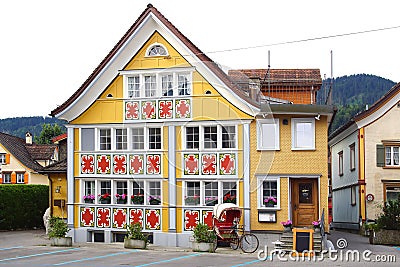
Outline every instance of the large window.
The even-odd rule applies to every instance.
[[[385,201],[389,201],[390,200],[395,201],[399,199],[400,195],[400,183],[386,183],[384,184],[385,196]]]
[[[269,177],[262,176],[264,177],[258,177],[258,183],[259,187],[258,192],[259,195],[258,200],[258,207],[262,207],[279,208],[280,206],[280,195],[279,191],[280,185],[279,187],[280,179],[277,177]],[[272,204],[267,204],[268,200],[272,200],[269,202]]]
[[[258,120],[257,123],[257,149],[262,150],[279,150],[280,148],[279,124],[279,119],[264,119],[262,120]]]
[[[315,122],[314,118],[293,118],[291,122],[292,124],[292,150],[311,150],[315,149]]]
[[[385,165],[388,166],[399,166],[399,147],[397,146],[385,146]]]
[[[184,205],[191,206],[213,206],[219,203],[231,203],[238,204],[237,182],[223,181],[188,181],[185,183],[184,196]]]
[[[211,126],[205,125],[207,126],[187,126],[185,129],[185,142],[184,144],[186,149],[231,149],[237,147],[237,127],[232,125],[223,125]]]

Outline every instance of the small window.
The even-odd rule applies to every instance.
[[[343,176],[343,151],[340,151],[338,154],[338,168],[339,176]]]
[[[386,183],[384,184],[385,192],[385,201],[389,201],[390,200],[394,201],[399,200],[400,196],[400,184],[394,183]]]
[[[262,201],[261,206],[267,205],[266,204],[266,200],[268,200],[269,198],[273,198],[277,201],[276,202],[273,206],[275,207],[277,205],[278,201],[278,195],[277,182],[276,180],[266,181],[266,180],[262,182]]]
[[[186,127],[186,149],[199,149],[199,127]]]
[[[173,90],[173,76],[172,74],[168,74],[166,75],[162,75],[161,77],[162,91],[162,95],[165,96],[172,96],[174,95]]]
[[[267,119],[265,120],[258,120],[257,123],[258,127],[257,128],[257,145],[259,150],[279,150],[280,148],[279,125],[279,119]]]
[[[127,84],[128,82],[128,97],[131,98],[136,98],[140,97],[140,77],[138,76],[131,76],[133,77],[128,77]]]
[[[218,204],[218,182],[205,182],[204,187],[204,202],[206,206],[213,206],[217,204]]]
[[[95,196],[95,181],[85,181],[84,184],[84,195],[87,196]]]
[[[127,148],[127,129],[117,129],[115,130],[116,138],[116,149],[119,150],[126,150]]]
[[[148,200],[150,205],[160,205],[161,203],[161,183],[158,181],[151,181],[147,184],[149,184],[149,196]]]
[[[315,120],[312,118],[293,118],[292,121],[292,150],[314,150],[315,148]]]
[[[145,97],[155,97],[156,95],[157,90],[156,75],[146,75],[145,77],[144,75],[145,87]]]
[[[0,165],[2,165],[6,164],[6,154],[0,154]]]
[[[161,128],[149,128],[149,149],[161,149]]]
[[[222,148],[235,148],[236,146],[236,139],[235,134],[236,136],[236,131],[235,126],[222,126]]]
[[[101,181],[100,184],[100,194],[102,195],[106,194],[110,194],[111,196],[111,181],[107,180],[109,181]]]
[[[236,182],[223,182],[223,187],[222,185],[223,193],[223,203],[230,203],[237,204],[237,193]]]
[[[352,206],[356,205],[357,195],[357,188],[356,186],[352,186],[351,189],[351,204]]]
[[[131,131],[131,135],[132,139],[131,144],[132,142],[132,149],[135,150],[143,150],[144,148],[144,128],[132,128]]]
[[[134,204],[139,205],[143,205],[144,203],[144,182],[142,181],[134,181],[133,184],[132,188],[131,203]]]
[[[10,183],[11,183],[11,173],[8,173],[4,172],[2,173],[3,183],[7,184]]]
[[[349,146],[350,152],[350,171],[354,171],[355,169],[355,145],[354,143]]]
[[[156,43],[149,47],[146,54],[148,56],[167,56],[168,54],[167,49],[161,44]]]
[[[24,173],[16,173],[16,179],[17,181],[15,182],[20,183],[24,183],[25,181],[24,177]]]
[[[385,166],[399,166],[399,147],[395,146],[385,146]]]
[[[100,129],[100,135],[99,133],[100,143],[100,150],[111,150],[111,129]]]
[[[217,148],[217,142],[218,138],[217,131],[217,126],[206,126],[208,127],[204,127],[204,148],[207,149]]]
[[[178,77],[178,95],[190,95],[191,93],[190,83],[189,79],[189,75],[187,74],[179,74]]]
[[[187,182],[186,185],[185,204],[186,205],[200,205],[200,182]]]

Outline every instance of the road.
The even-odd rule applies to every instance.
[[[308,260],[299,262],[293,257],[286,256],[280,260],[275,256],[272,263],[269,256],[265,261],[258,258],[257,253],[245,254],[240,251],[234,251],[229,248],[218,248],[216,253],[195,253],[189,249],[170,247],[159,247],[150,244],[147,250],[134,250],[124,249],[122,243],[103,244],[97,243],[85,243],[75,244],[69,248],[55,247],[49,246],[50,242],[45,236],[43,230],[30,231],[0,232],[0,266],[27,266],[31,267],[40,266],[115,266],[121,267],[146,266],[217,266],[221,267],[228,266],[295,266],[301,265],[330,266],[398,266],[399,262],[376,262],[377,256],[381,259],[400,261],[400,247],[370,245],[367,238],[346,232],[333,231],[329,238],[336,247],[337,240],[346,240],[347,246],[332,255],[325,254],[323,259]],[[351,255],[346,260],[346,254],[348,250],[360,252],[360,260],[353,260]],[[361,257],[365,251],[372,251],[368,256],[371,261],[367,261]],[[260,241],[269,239],[261,236]],[[266,245],[262,243],[261,250]],[[336,260],[333,256],[337,256]]]

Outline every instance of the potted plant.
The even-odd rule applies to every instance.
[[[56,217],[51,217],[49,221],[50,230],[49,231],[49,237],[51,241],[51,245],[54,246],[72,246],[72,237],[67,237],[66,235],[70,229],[69,229],[67,224],[62,218]]]
[[[192,242],[192,247],[193,251],[202,252],[215,252],[217,244],[217,238],[213,230],[210,230],[207,224],[204,224],[201,223],[197,224],[193,231],[193,234],[194,242]]]
[[[132,195],[131,198],[131,203],[134,204],[138,204],[143,205],[144,203],[144,195],[142,194],[138,194],[136,195]]]
[[[108,193],[104,193],[106,194],[100,194],[98,195],[99,199],[99,202],[102,204],[110,204],[111,202],[111,195]]]
[[[312,224],[315,232],[320,232],[320,226],[321,228],[320,221],[320,220],[316,221],[313,221]]]
[[[231,203],[236,204],[236,195],[232,195],[228,193],[229,194],[225,194],[223,198],[223,203]]]
[[[216,206],[214,205],[218,204],[218,197],[214,196],[209,196],[211,197],[207,197],[205,198],[205,202],[206,206]]]
[[[127,202],[127,195],[125,194],[117,194],[115,195],[117,202],[117,204],[126,204]]]
[[[275,198],[271,196],[268,197],[264,199],[264,203],[266,207],[273,207],[275,206],[277,202],[276,198]]]
[[[194,195],[195,196],[191,196],[185,197],[185,204],[188,205],[199,205],[200,203],[200,196]]]
[[[91,194],[87,195],[84,195],[83,198],[84,202],[87,203],[94,203],[95,196]]]
[[[287,221],[284,221],[280,223],[282,224],[284,228],[284,232],[291,232],[292,226],[292,221],[288,219]]]
[[[124,248],[137,249],[145,249],[147,245],[147,236],[144,235],[142,231],[142,225],[139,223],[134,223],[127,226],[127,232],[124,241]]]
[[[149,196],[148,202],[149,200],[150,205],[159,205],[161,203],[161,199],[160,196]]]

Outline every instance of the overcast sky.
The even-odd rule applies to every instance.
[[[192,1],[186,0],[50,0],[12,0],[0,2],[0,84],[1,88],[0,109],[0,119],[23,116],[45,116],[65,101],[77,90],[144,10],[149,1],[187,37],[213,60],[230,68],[268,68],[268,50],[270,50],[271,68],[320,68],[322,76],[331,77],[331,49],[333,52],[333,77],[362,73],[378,75],[396,82],[400,82],[400,47],[398,42],[400,37],[399,1],[343,0],[328,1],[320,0],[282,0],[276,1],[254,0],[241,1],[209,0]],[[337,38],[321,38],[338,35],[345,35]],[[351,33],[372,31],[367,33],[347,35]],[[371,30],[393,28],[379,31]]]

